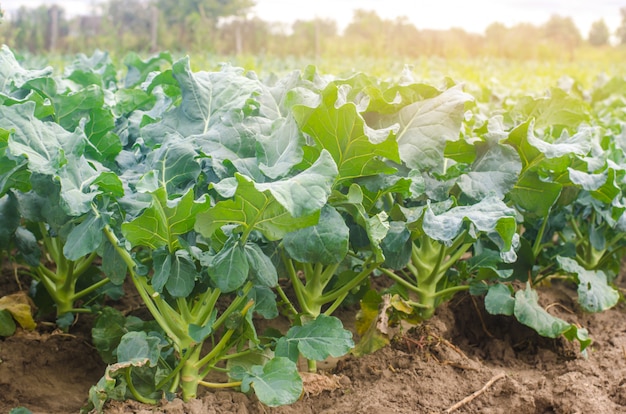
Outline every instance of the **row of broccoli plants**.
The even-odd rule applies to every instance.
[[[22,67],[6,46],[0,51],[0,248],[34,280],[30,292],[42,314],[56,311],[56,324],[68,330],[78,312],[97,312],[92,339],[109,367],[90,393],[90,404],[99,411],[107,400],[133,398],[150,404],[180,394],[185,401],[196,397],[198,387],[253,389],[260,401],[270,406],[294,403],[303,391],[297,363],[302,356],[314,372],[318,361],[343,355],[355,348],[352,335],[333,314],[348,297],[363,297],[371,277],[389,277],[395,284],[385,292],[367,291],[363,309],[381,302],[383,293],[394,296],[384,311],[392,322],[404,319],[416,324],[431,317],[439,305],[461,290],[484,296],[489,313],[512,315],[544,336],[577,339],[583,351],[591,342],[584,327],[554,317],[539,305],[536,286],[555,276],[577,284],[580,307],[593,313],[614,306],[620,297],[611,283],[617,274],[624,244],[624,160],[626,137],[623,126],[624,81],[618,78],[597,86],[590,95],[573,82],[536,98],[513,93],[503,100],[485,90],[473,97],[449,80],[441,89],[415,81],[407,69],[398,80],[384,81],[360,73],[343,79],[321,76],[314,67],[267,80],[226,65],[218,72],[192,71],[187,58],[174,61],[166,52],[144,61],[131,55],[122,76],[103,52],[80,57],[57,77],[50,68],[31,70]],[[103,306],[103,297],[119,298],[128,277],[154,319],[145,322]],[[358,352],[372,351],[387,341],[370,321],[363,322]],[[257,331],[259,317],[270,321],[283,314],[292,322],[288,332]],[[0,310],[7,327],[19,312],[8,300]]]

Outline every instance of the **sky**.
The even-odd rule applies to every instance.
[[[593,22],[603,18],[611,31],[618,27],[621,21],[620,9],[626,6],[626,0],[256,0],[256,4],[251,13],[266,21],[289,23],[297,19],[306,20],[317,18],[331,18],[337,21],[341,30],[351,21],[354,9],[374,10],[382,17],[388,19],[405,16],[419,29],[438,29],[461,28],[469,32],[482,33],[492,23],[497,21],[509,26],[524,22],[543,25],[553,14],[572,17],[582,34],[586,37]],[[100,0],[0,0],[1,7],[9,12],[22,6],[35,7],[41,4],[57,4],[65,8],[67,15],[86,14]]]

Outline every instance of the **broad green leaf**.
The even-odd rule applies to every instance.
[[[122,337],[126,333],[133,330],[141,329],[144,323],[138,318],[133,316],[125,317],[119,310],[109,307],[104,307],[97,317],[92,328],[92,342],[105,363],[111,364],[117,362],[117,356],[116,351]]]
[[[510,316],[514,314],[516,299],[512,296],[511,291],[508,286],[501,283],[490,286],[484,301],[486,310],[493,315],[506,315]]]
[[[557,337],[570,329],[571,325],[561,319],[554,317],[539,305],[537,292],[529,286],[524,290],[516,291],[515,298],[514,314],[519,322],[533,329],[542,336],[553,338]]]
[[[21,217],[18,210],[18,204],[16,198],[10,193],[0,197],[0,251],[7,250],[13,235],[20,223]]]
[[[276,269],[270,258],[265,254],[257,244],[250,243],[246,243],[244,247],[245,256],[248,263],[252,279],[258,282],[263,286],[268,287],[275,287],[278,282],[278,277]]]
[[[254,388],[255,393],[261,402],[267,406],[272,407],[294,403],[299,399],[303,391],[303,385],[302,380],[298,372],[296,364],[287,358],[275,357],[263,366],[256,365],[251,367],[249,371],[245,373],[242,379],[241,390],[248,393],[250,387]]]
[[[172,256],[166,246],[162,246],[152,251],[152,256],[154,272],[151,279],[150,283],[154,290],[159,293],[162,293],[171,273],[172,269]]]
[[[49,66],[43,69],[31,70],[26,69],[21,66],[16,59],[13,53],[8,46],[3,44],[0,50],[0,92],[5,93],[12,93],[15,89],[20,88],[29,80],[44,77],[49,77],[53,72],[53,68]]]
[[[398,123],[397,140],[401,160],[411,169],[417,169],[421,171],[431,170],[442,174],[444,167],[444,152],[448,141],[458,141],[461,125],[463,119],[465,103],[474,99],[468,94],[463,92],[460,86],[455,86],[432,98],[417,101],[404,107],[391,118],[383,120],[384,124]]]
[[[231,236],[223,247],[211,260],[208,270],[209,276],[215,285],[223,292],[232,292],[242,286],[248,277],[250,267],[244,249],[236,238]]]
[[[304,137],[300,132],[294,118],[290,116],[287,118],[281,118],[273,122],[271,134],[267,136],[258,136],[257,157],[260,163],[259,168],[264,174],[272,179],[276,179],[284,176],[297,164],[302,160],[303,156]]]
[[[470,222],[473,229],[469,231],[484,232],[497,245],[502,252],[508,251],[512,248],[513,240],[517,227],[514,210],[495,197],[488,197],[473,205],[456,207],[436,216],[430,206],[426,209],[422,226],[423,230],[430,238],[446,243],[452,241],[461,233],[465,222]]]
[[[277,356],[284,356],[295,362],[300,354],[308,359],[321,361],[330,356],[337,357],[344,355],[350,351],[354,346],[351,332],[344,329],[340,320],[334,317],[321,314],[314,320],[308,322],[301,326],[294,326],[289,329],[286,335],[278,340],[275,351]]]
[[[621,192],[615,181],[615,171],[612,167],[602,173],[596,174],[591,174],[576,170],[572,168],[568,168],[569,176],[570,180],[575,184],[581,186],[581,188],[591,193],[593,197],[604,203],[610,204]]]
[[[560,88],[551,88],[549,97],[536,99],[528,106],[530,110],[527,116],[536,118],[536,127],[541,128],[557,125],[565,126],[569,128],[574,128],[582,122],[589,120],[589,112],[588,105],[582,100],[568,94]]]
[[[225,65],[220,72],[202,72],[192,73],[189,63],[190,58],[186,57],[174,63],[171,72],[178,83],[181,91],[181,102],[175,109],[167,112],[161,121],[144,128],[143,134],[149,139],[159,143],[166,132],[174,132],[184,137],[206,133],[217,123],[221,122],[220,117],[232,111],[241,111],[247,104],[248,100],[261,89],[258,82],[243,76],[243,70]]]
[[[359,247],[369,247],[374,253],[378,262],[383,262],[384,256],[380,244],[388,232],[389,226],[387,213],[383,211],[370,217],[363,205],[364,196],[363,191],[360,186],[356,184],[352,184],[349,189],[347,195],[337,191],[333,191],[328,203],[340,211],[346,211],[351,215],[354,221],[361,229],[365,230],[366,241],[360,240],[358,244],[351,233],[351,243],[355,244]]]
[[[465,195],[475,200],[480,200],[490,195],[494,195],[502,199],[513,187],[516,183],[521,169],[521,165],[519,156],[515,150],[509,146],[499,145],[494,145],[479,153],[471,167],[471,170],[466,173],[461,175],[457,183]]]
[[[330,194],[332,186],[337,175],[337,166],[328,152],[324,150],[322,150],[318,159],[312,166],[300,173],[292,177],[282,180],[269,183],[261,183],[255,184],[256,188],[262,192],[268,190],[281,205],[294,217],[301,217],[310,215],[321,209],[326,202]]]
[[[196,151],[192,145],[186,142],[172,139],[148,154],[144,162],[149,169],[137,185],[138,191],[145,192],[153,192],[160,188],[165,188],[168,198],[172,198],[187,193],[190,187],[194,186],[200,173],[201,168],[196,159],[197,155]]]
[[[110,130],[114,125],[113,117],[110,111],[103,112],[104,102],[104,92],[99,85],[91,84],[82,89],[63,95],[56,95],[53,99],[56,115],[56,119],[58,124],[68,131],[72,131],[79,126],[81,119],[89,117],[92,109],[96,109],[97,116],[107,115],[108,120],[106,121]],[[92,121],[96,121],[95,117]]]
[[[171,269],[165,287],[170,294],[174,297],[184,298],[189,296],[193,290],[198,273],[194,263],[188,252],[184,250],[178,250],[172,255],[171,264]]]
[[[152,56],[145,60],[142,60],[136,53],[132,52],[125,55],[123,62],[127,69],[126,77],[124,79],[125,88],[133,88],[145,81],[150,72],[161,70],[161,65],[165,63],[172,64],[172,58],[169,52],[160,52],[158,55]]]
[[[104,238],[103,229],[105,225],[104,221],[101,216],[97,216],[93,214],[89,214],[81,223],[73,228],[68,235],[63,249],[63,253],[66,258],[70,260],[77,260],[82,257],[95,251],[101,244]]]
[[[203,343],[213,332],[213,324],[215,323],[217,316],[217,309],[214,308],[205,324],[202,326],[194,324],[190,324],[188,328],[189,336],[197,343]]]
[[[117,72],[110,58],[108,53],[100,50],[97,50],[89,57],[84,54],[78,54],[74,60],[66,66],[64,73],[67,78],[83,86],[88,86],[93,84],[102,86],[103,87],[107,85],[111,82],[116,82],[116,78]]]
[[[306,263],[320,263],[326,265],[342,262],[348,252],[349,236],[349,229],[343,218],[333,207],[327,205],[322,208],[318,224],[289,233],[284,236],[282,243],[289,256],[296,261]]]
[[[515,147],[519,154],[522,161],[523,171],[530,167],[535,169],[547,162],[543,159],[553,160],[551,166],[558,165],[557,171],[563,171],[569,166],[569,162],[562,162],[555,164],[559,158],[564,158],[568,159],[574,156],[583,157],[587,155],[592,146],[592,129],[583,127],[576,133],[570,137],[566,132],[555,141],[551,143],[536,137],[533,130],[534,122],[530,120],[513,129],[505,142]]]
[[[281,238],[287,233],[317,223],[319,216],[319,211],[305,217],[294,218],[274,197],[269,190],[259,191],[254,183],[242,175],[236,174],[237,188],[233,199],[218,202],[215,206],[205,212],[197,213],[195,228],[202,235],[209,238],[220,228],[226,225],[235,225],[237,231],[246,232],[257,230],[270,240],[277,240]]]
[[[266,319],[270,320],[278,317],[279,313],[276,301],[276,295],[273,290],[265,286],[254,286],[247,296],[254,301],[254,311]]]
[[[127,332],[122,338],[117,348],[117,360],[121,363],[130,363],[137,366],[147,365],[150,366],[156,366],[160,355],[160,341],[158,337],[150,336],[144,332]]]
[[[12,336],[16,331],[17,327],[11,313],[5,309],[0,309],[0,337],[5,337]]]
[[[91,210],[91,203],[97,195],[101,193],[100,189],[94,184],[101,172],[94,169],[93,164],[89,162],[83,157],[77,157],[73,154],[67,156],[67,162],[58,172],[61,186],[60,189],[61,204],[65,211],[71,216],[79,216]],[[121,183],[118,180],[118,191],[123,191]]]
[[[404,268],[410,260],[413,246],[413,243],[411,239],[411,233],[403,222],[392,221],[390,223],[389,229],[384,239],[382,240],[381,245],[385,258],[384,266],[389,268],[398,270]]]
[[[302,131],[310,136],[313,140],[316,151],[327,150],[335,161],[338,171],[337,181],[349,180],[360,177],[394,172],[395,171],[384,163],[384,159],[389,159],[399,163],[398,146],[391,131],[384,131],[386,136],[383,140],[378,139],[372,139],[371,135],[380,135],[369,129],[353,103],[346,103],[337,107],[338,89],[336,85],[331,84],[323,91],[322,102],[316,109],[300,105],[293,108],[294,115]]]
[[[29,168],[32,172],[53,175],[67,162],[65,154],[70,153],[80,154],[84,144],[84,137],[77,132],[71,133],[65,130],[59,124],[48,122],[43,122],[35,118],[33,112],[36,106],[31,101],[20,105],[8,106],[0,106],[0,128],[13,132],[8,140],[8,153],[14,157],[26,156]]]
[[[15,243],[18,253],[27,264],[31,266],[36,266],[40,265],[41,251],[37,240],[34,234],[25,228],[23,227],[18,227],[15,232]]]
[[[197,215],[209,208],[210,199],[206,198],[195,201],[192,189],[188,190],[183,196],[175,200],[168,200],[164,188],[160,188],[152,194],[153,199],[150,207],[145,210],[142,214],[133,220],[122,224],[122,232],[128,241],[134,246],[145,246],[154,249],[163,246],[175,247],[178,243],[177,238],[193,229]]]
[[[523,175],[511,191],[509,195],[511,199],[519,208],[524,215],[533,215],[537,217],[547,217],[552,207],[558,199],[561,193],[562,184],[544,181],[533,171]]]
[[[27,169],[27,159],[24,157],[13,157],[8,154],[8,141],[11,132],[0,128],[0,195],[4,195],[10,188],[15,188],[24,192],[30,191],[30,173]]]
[[[576,274],[578,281],[578,302],[585,311],[590,312],[600,312],[608,309],[614,306],[618,303],[620,297],[619,292],[608,284],[607,277],[603,271],[598,271],[588,270],[579,265],[575,260],[569,258],[558,256],[557,260],[561,268],[566,272]]]

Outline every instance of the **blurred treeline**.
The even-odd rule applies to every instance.
[[[373,11],[357,10],[348,26],[341,33],[335,21],[326,19],[299,20],[290,25],[262,20],[250,14],[254,0],[108,0],[100,4],[90,15],[68,17],[68,12],[60,6],[23,7],[4,16],[0,29],[0,42],[20,52],[67,54],[92,51],[97,48],[118,54],[129,52],[153,52],[159,50],[190,53],[207,52],[222,55],[249,55],[279,57],[355,57],[414,58],[428,56],[463,58],[469,57],[492,56],[510,59],[575,59],[579,50],[626,48],[626,7],[621,9],[622,23],[615,33],[611,33],[602,19],[594,23],[589,33],[581,34],[570,17],[555,15],[541,25],[525,23],[511,27],[495,22],[482,34],[469,33],[461,29],[441,30],[425,30],[415,27],[407,18],[383,19]]]

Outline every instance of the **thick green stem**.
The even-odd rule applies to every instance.
[[[197,365],[200,358],[201,346],[199,345],[185,351],[190,354],[183,363],[181,370],[180,383],[182,394],[182,399],[186,402],[194,398],[196,398],[198,385],[203,378],[200,373]]]
[[[534,243],[532,251],[533,251],[533,257],[535,257],[536,258],[539,254],[541,250],[542,246],[542,241],[548,221],[548,216],[546,216],[543,220],[542,224],[539,230]]]
[[[317,361],[315,360],[307,359],[307,367],[308,371],[312,373],[316,373],[317,371]]]

